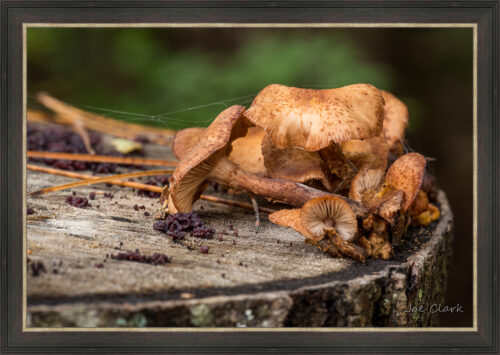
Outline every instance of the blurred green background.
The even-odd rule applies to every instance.
[[[454,263],[450,272],[446,305],[463,305],[464,313],[442,315],[441,324],[445,326],[472,326],[472,108],[473,73],[472,28],[399,29],[367,28],[363,29],[195,28],[173,29],[107,28],[30,28],[27,33],[28,63],[28,107],[41,108],[33,97],[38,91],[45,91],[59,99],[88,110],[127,121],[176,129],[193,126],[206,126],[225,107],[235,104],[249,105],[252,99],[264,86],[273,83],[312,88],[331,88],[360,82],[369,83],[392,92],[408,105],[410,112],[410,125],[406,133],[409,147],[437,160],[431,165],[441,187],[446,191],[455,215]]]

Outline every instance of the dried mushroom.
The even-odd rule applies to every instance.
[[[439,209],[428,200],[436,193],[435,180],[426,171],[426,159],[418,153],[403,154],[404,135],[409,119],[407,106],[388,91],[381,91],[369,84],[356,84],[334,89],[321,90],[303,89],[274,84],[263,89],[256,97],[248,110],[241,106],[233,106],[221,112],[208,128],[195,128],[179,131],[174,140],[172,149],[180,162],[171,179],[169,199],[172,211],[188,212],[208,181],[215,181],[231,189],[247,191],[298,208],[280,210],[269,215],[270,221],[281,226],[292,228],[304,236],[306,242],[335,257],[346,256],[362,262],[369,258],[391,259],[393,248],[410,225],[424,226],[439,218]],[[331,193],[321,189],[340,193]]]
[[[249,127],[241,115],[245,108],[241,106],[235,105],[221,112],[212,123],[203,133],[198,143],[192,147],[179,163],[172,176],[170,183],[170,197],[176,210],[183,212],[190,212],[196,195],[200,193],[200,188],[206,180],[217,182],[237,190],[247,190],[259,195],[294,206],[301,206],[313,198],[327,195],[329,193],[300,184],[284,180],[264,178],[244,171],[226,157],[230,152],[230,142],[237,138],[244,136]],[[364,209],[360,206],[355,206],[357,213],[363,213]]]

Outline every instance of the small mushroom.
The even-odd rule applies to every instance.
[[[368,165],[364,165],[352,180],[349,195],[350,198],[358,202],[365,204],[370,200],[376,197],[376,194],[379,190],[383,182],[385,173],[384,169],[380,168],[372,168]]]
[[[298,232],[308,239],[317,240],[317,238],[304,227],[301,222],[301,209],[284,209],[271,213],[268,217],[271,222],[278,225],[291,228]]]
[[[440,217],[440,212],[438,208],[434,205],[431,203],[429,203],[427,209],[423,212],[417,216],[412,218],[412,224],[415,225],[422,226],[426,226]]]
[[[384,182],[381,186],[382,175],[383,169],[371,169],[366,166],[360,170],[351,183],[350,196],[353,200],[363,203],[370,211],[379,215],[392,224],[394,224],[399,215],[406,213],[418,194],[424,175],[426,162],[424,157],[417,153],[409,153],[397,159],[392,165],[386,173]]]
[[[262,154],[264,158],[265,167],[271,177],[288,180],[301,183],[306,183],[312,180],[319,180],[327,190],[332,191],[333,187],[328,177],[328,172],[325,171],[324,163],[317,152],[310,152],[296,148],[278,149],[272,142],[271,137],[266,134],[262,141]]]
[[[405,213],[414,202],[419,193],[420,186],[421,186],[425,169],[425,158],[417,153],[410,153],[397,159],[389,169],[382,185],[383,169],[370,169],[369,166],[364,166],[352,180],[349,196],[354,200],[360,202],[372,212],[380,216],[390,223],[395,232],[395,239],[405,230],[407,226]],[[421,213],[421,208],[412,214]],[[426,208],[426,203],[423,208]]]
[[[301,210],[301,220],[302,224],[315,238],[320,239],[325,235],[324,228],[335,228],[337,235],[346,241],[354,241],[357,230],[357,222],[356,217],[349,205],[342,199],[331,196],[324,197],[316,198],[306,203]]]
[[[346,201],[340,198],[333,196],[325,196],[310,200],[300,209],[300,217],[302,226],[310,232],[314,237],[310,239],[317,243],[320,248],[324,245],[330,242],[343,254],[353,258],[363,263],[368,255],[366,251],[353,243],[356,237],[357,231],[357,221],[356,216]]]
[[[351,140],[372,138],[380,135],[382,131],[384,108],[384,102],[381,92],[373,86],[368,84],[356,84],[334,89],[319,90],[290,87],[276,84],[272,84],[263,89],[255,98],[250,108],[245,112],[245,116],[256,125],[262,127],[271,138],[274,145],[280,149],[291,148],[297,148],[309,151],[318,151],[331,173],[343,179],[352,177],[352,172],[357,170],[354,166],[343,154],[338,144]]]
[[[404,195],[403,204],[401,209],[404,214],[414,201],[421,187],[425,171],[426,163],[425,157],[418,153],[409,153],[402,156],[395,161],[387,171],[385,179],[385,185],[393,188],[402,191]]]
[[[405,131],[409,123],[409,114],[407,106],[404,103],[389,92],[381,90],[385,102],[384,111],[383,130],[389,149],[398,156],[402,154],[402,142],[404,141]]]
[[[301,210],[299,209],[285,209],[273,213],[269,215],[269,220],[273,223],[286,227],[292,228],[301,234],[306,238],[304,243],[313,245],[317,247],[324,252],[334,257],[342,257],[342,253],[338,249],[338,248],[326,239],[318,239],[313,235],[302,225],[300,216]]]
[[[403,192],[387,186],[383,186],[384,176],[384,170],[381,168],[372,169],[366,164],[352,180],[349,195],[352,199],[361,203],[374,213],[379,215],[392,224],[400,211],[403,199]]]
[[[241,169],[234,163],[228,160],[226,156],[230,149],[230,141],[245,135],[249,127],[241,115],[244,110],[242,106],[235,105],[223,111],[204,132],[198,143],[190,150],[179,163],[172,176],[170,183],[170,195],[176,210],[183,212],[189,212],[197,194],[204,181],[208,180],[217,182],[237,190],[247,190],[253,193],[294,206],[301,206],[312,198],[328,195],[329,193],[300,184],[284,180],[261,177],[247,172]],[[366,209],[355,202],[351,201],[356,213],[367,213]]]

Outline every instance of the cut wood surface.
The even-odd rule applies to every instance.
[[[292,230],[268,222],[267,214],[261,213],[260,230],[256,233],[254,211],[203,201],[195,202],[194,209],[207,224],[216,230],[215,238],[208,240],[187,236],[180,244],[163,233],[153,230],[154,214],[160,207],[158,199],[139,196],[135,189],[100,184],[28,198],[28,206],[36,211],[27,219],[27,245],[29,262],[44,262],[46,272],[36,276],[27,271],[28,326],[33,327],[154,327],[213,326],[220,327],[419,326],[435,325],[435,313],[404,313],[408,304],[429,306],[443,301],[447,271],[451,253],[452,215],[443,192],[437,194],[442,217],[428,228],[411,229],[391,261],[369,260],[363,265],[349,259],[337,259],[324,254],[313,246],[305,244],[302,236]],[[106,254],[116,254],[121,251],[140,249],[141,254],[164,253],[173,259],[171,263],[157,266],[135,262],[106,259]],[[74,181],[74,179],[28,171],[27,192]],[[72,190],[79,196],[88,197],[90,192],[96,192],[96,200],[89,200],[91,207],[80,209],[65,203]],[[145,144],[146,157],[170,160],[175,159],[167,147]],[[223,196],[250,203],[248,195],[228,195]],[[200,253],[200,246],[210,246],[209,254]],[[258,199],[260,206],[274,207],[262,199]],[[112,199],[103,196],[105,192],[114,194]],[[209,189],[206,194],[223,194]],[[146,207],[137,211],[132,207],[136,205]]]

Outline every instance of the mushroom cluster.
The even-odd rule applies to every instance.
[[[413,152],[405,154],[404,140],[405,130],[409,123],[409,114],[406,105],[392,94],[368,84],[356,84],[334,89],[319,90],[298,88],[272,84],[261,90],[248,109],[238,105],[231,106],[219,114],[207,128],[189,128],[177,132],[172,145],[173,152],[180,162],[171,178],[168,193],[168,213],[191,212],[193,203],[212,180],[233,191],[245,191],[294,207],[269,214],[269,220],[276,224],[294,229],[305,237],[305,242],[314,245],[334,257],[350,257],[363,263],[368,257],[390,259],[394,247],[410,225],[427,225],[439,217],[439,209],[432,202],[435,197],[434,179],[426,170],[426,159],[421,154]]]

